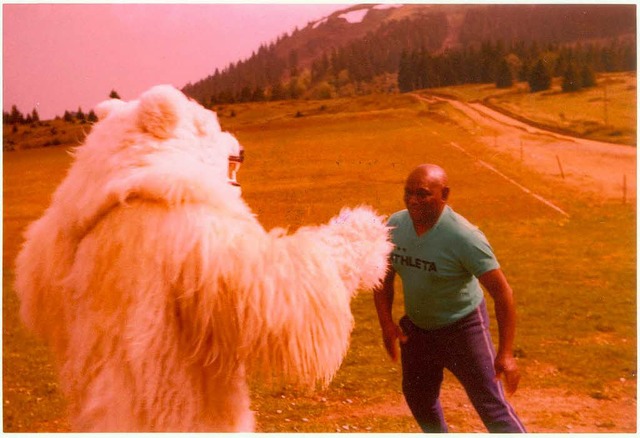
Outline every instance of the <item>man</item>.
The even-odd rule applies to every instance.
[[[407,209],[393,214],[389,220],[394,247],[387,274],[381,286],[373,291],[385,347],[392,360],[398,360],[397,342],[400,341],[404,395],[414,417],[425,432],[448,432],[439,399],[439,394],[445,368],[449,369],[463,385],[472,403],[488,430],[492,432],[525,432],[524,427],[505,398],[499,377],[504,377],[508,393],[513,393],[517,389],[519,374],[513,354],[516,320],[513,293],[484,235],[475,227],[446,205],[449,194],[446,172],[440,167],[432,164],[422,164],[409,174],[404,188],[404,201]],[[481,284],[494,300],[499,336],[498,350],[496,355],[488,330],[489,322]],[[394,279],[397,272],[402,280],[406,315],[396,324],[391,316],[394,294]]]

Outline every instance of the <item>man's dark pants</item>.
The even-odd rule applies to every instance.
[[[506,399],[500,382],[496,380],[494,366],[495,352],[489,332],[489,320],[484,300],[472,313],[448,326],[432,330],[424,330],[416,326],[405,315],[400,321],[401,328],[408,337],[407,343],[401,344],[403,376],[403,392],[414,417],[425,432],[448,432],[439,398],[444,368],[449,369],[461,383],[484,424],[489,432],[527,432]]]

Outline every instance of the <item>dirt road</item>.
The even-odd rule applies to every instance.
[[[483,141],[486,146],[497,154],[507,154],[556,183],[562,183],[602,200],[636,202],[636,147],[594,141],[571,137],[533,127],[491,109],[479,103],[468,103],[440,97],[413,95],[417,98],[433,106],[445,103],[456,109],[460,117],[455,120]],[[557,433],[608,432],[636,432],[636,398],[628,396],[621,388],[636,383],[621,379],[618,393],[608,399],[598,399],[585,394],[573,393],[562,389],[548,390],[523,388],[510,399],[531,432]],[[458,410],[459,417],[454,419],[454,429],[480,432],[485,431],[471,407],[465,405],[465,409]],[[443,403],[449,407],[459,407],[467,401],[462,389],[454,382],[443,395]],[[549,372],[541,365],[540,371],[531,366],[529,372]],[[409,415],[408,408],[404,408],[403,415]],[[490,161],[486,156],[475,159]],[[464,150],[467,145],[454,145]]]
[[[446,102],[460,112],[461,116],[472,122],[473,128],[485,144],[495,149],[497,153],[507,153],[544,175],[572,186],[580,190],[608,200],[624,200],[628,202],[636,202],[636,148],[634,147],[577,138],[546,131],[523,123],[491,109],[479,103],[469,103],[441,97],[413,95],[417,98],[431,104]]]

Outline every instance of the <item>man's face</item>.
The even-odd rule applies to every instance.
[[[411,174],[406,182],[404,192],[404,201],[410,216],[414,224],[434,224],[445,206],[449,191],[448,187],[443,187],[441,181],[436,178],[432,177],[427,173]]]

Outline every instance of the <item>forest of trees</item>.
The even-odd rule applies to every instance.
[[[17,107],[16,105],[12,105],[11,112],[3,111],[3,124],[19,125],[29,125],[40,122],[39,114],[35,108],[30,113],[25,116]],[[66,110],[62,116],[56,116],[55,119],[62,119],[67,122],[92,123],[98,122],[98,117],[92,109],[87,113],[85,113],[80,106],[77,111],[70,111]],[[114,89],[109,94],[109,98],[121,99],[119,95]]]
[[[515,81],[528,82],[532,93],[550,88],[552,77],[563,77],[563,91],[575,91],[581,88],[595,85],[595,72],[636,71],[636,52],[635,43],[614,40],[607,44],[567,45],[548,44],[542,47],[535,42],[528,44],[521,42],[515,43],[508,46],[501,41],[482,43],[479,49],[469,49],[449,51],[439,55],[432,55],[427,50],[404,51],[401,57],[398,70],[398,89],[403,92],[420,89],[474,83],[495,83],[498,88],[510,87]]]
[[[562,45],[518,42],[507,44],[502,41],[488,41],[475,46],[433,54],[429,44],[438,45],[440,36],[434,30],[437,20],[430,27],[412,21],[389,27],[383,32],[324,53],[307,68],[299,68],[296,53],[291,51],[288,61],[271,58],[269,48],[262,47],[258,54],[247,61],[232,65],[222,72],[216,71],[209,84],[212,88],[201,103],[208,106],[225,103],[306,98],[320,99],[377,92],[405,92],[418,89],[477,83],[495,83],[498,88],[510,87],[516,82],[528,82],[532,92],[549,89],[553,77],[563,77],[563,91],[574,91],[595,85],[595,73],[602,72],[636,71],[636,42],[613,40],[607,43],[573,44]],[[416,31],[410,33],[417,40],[410,44],[399,44],[403,32],[398,31],[408,24],[415,24],[418,29],[430,28],[429,36]],[[399,47],[418,45],[420,49],[408,50]],[[186,87],[184,91],[188,94],[194,90]]]
[[[570,91],[593,85],[596,72],[635,71],[636,42],[634,37],[617,39],[617,35],[633,35],[635,22],[626,9],[594,5],[587,10],[570,5],[554,5],[554,10],[538,5],[497,5],[491,8],[478,7],[465,13],[455,49],[442,50],[446,39],[450,37],[449,18],[444,9],[429,9],[408,17],[383,22],[373,31],[339,46],[318,50],[320,36],[313,34],[324,29],[297,31],[291,36],[285,35],[270,45],[264,45],[248,59],[235,63],[194,84],[189,84],[182,90],[206,106],[224,103],[305,98],[319,99],[379,92],[392,92],[468,83],[494,83],[499,87],[510,87],[515,81],[528,81],[533,92],[550,87],[552,77],[563,76],[563,90]],[[339,23],[329,21],[323,35],[338,33]],[[312,61],[304,63],[299,60],[307,56],[311,45],[315,54]],[[287,53],[282,51],[282,47],[294,47]],[[590,41],[581,44],[574,41],[582,39]]]
[[[3,124],[29,124],[40,121],[39,115],[36,109],[34,108],[31,113],[27,114],[26,116],[18,109],[16,105],[13,105],[10,112],[3,111]]]
[[[26,116],[18,109],[16,105],[13,105],[10,112],[3,111],[3,124],[20,125],[29,125],[40,122],[40,118],[36,109],[33,109],[32,112],[27,114]],[[89,113],[85,113],[80,107],[77,111],[65,111],[62,117],[56,115],[56,119],[62,119],[68,122],[91,123],[98,121],[97,116],[93,110],[90,110]]]
[[[376,86],[374,80],[396,72],[403,47],[425,47],[431,51],[440,46],[446,35],[446,19],[440,14],[429,14],[415,18],[385,23],[375,32],[370,32],[366,37],[337,48],[333,47],[323,53],[308,67],[299,66],[299,53],[292,49],[285,58],[277,55],[277,45],[291,37],[287,35],[268,46],[263,45],[247,60],[231,64],[222,71],[216,70],[213,75],[197,83],[185,86],[183,91],[206,105],[223,103],[270,100],[294,99],[310,95],[315,98],[326,98],[335,95],[361,93]],[[377,88],[390,86],[388,80]]]

